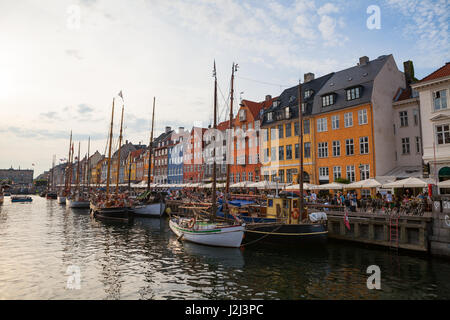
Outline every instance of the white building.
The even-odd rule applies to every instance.
[[[432,73],[420,81],[412,85],[412,89],[419,91],[423,142],[423,159],[425,164],[429,164],[430,170],[430,177],[437,182],[450,179],[450,83],[450,63],[448,62],[442,67]]]

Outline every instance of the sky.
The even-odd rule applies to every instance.
[[[268,95],[277,96],[285,89],[296,85],[305,73],[312,72],[316,77],[354,66],[362,55],[374,59],[381,55],[392,54],[400,71],[405,60],[413,60],[417,79],[421,79],[450,60],[449,22],[450,2],[446,0],[382,0],[378,1],[344,0],[329,1],[311,0],[273,1],[239,0],[87,0],[5,1],[0,2],[0,168],[27,168],[35,170],[35,177],[51,166],[54,154],[57,164],[68,156],[69,136],[73,130],[75,144],[81,143],[81,154],[87,154],[87,139],[91,139],[90,150],[104,153],[110,123],[112,102],[115,98],[114,132],[117,139],[121,109],[124,105],[124,140],[145,144],[149,142],[153,97],[156,97],[155,135],[162,132],[166,126],[190,128],[194,125],[207,127],[212,121],[213,99],[212,65],[216,61],[219,86],[219,115],[222,122],[228,113],[231,72],[233,61],[240,66],[235,76],[235,111],[241,98],[260,102]],[[123,102],[116,94],[123,92]]]

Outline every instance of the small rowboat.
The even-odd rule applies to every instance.
[[[32,202],[32,198],[29,196],[12,196],[11,198],[11,202]]]
[[[245,230],[245,225],[235,224],[229,224],[210,222],[206,222],[196,221],[193,217],[192,219],[174,216],[169,221],[169,225],[171,229],[180,239],[191,242],[211,246],[237,248],[241,246]]]

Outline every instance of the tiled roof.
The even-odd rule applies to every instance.
[[[426,77],[419,81],[419,83],[437,79],[440,78],[450,76],[450,62],[447,62],[446,64]]]
[[[222,122],[217,125],[217,129],[223,131],[221,130],[225,130],[229,128],[229,120]]]

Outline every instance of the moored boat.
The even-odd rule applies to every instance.
[[[123,206],[115,206],[107,207],[105,206],[101,207],[91,202],[90,207],[91,216],[98,219],[107,220],[120,221],[127,222],[131,220],[133,216],[129,207]]]
[[[53,199],[51,200],[57,199],[57,193],[55,192],[48,192],[46,196],[47,199]]]
[[[129,210],[136,215],[148,217],[160,217],[164,214],[165,210],[166,207],[164,202],[156,202],[158,203],[143,204],[139,204],[134,206]]]
[[[58,196],[57,199],[58,204],[66,204],[66,197],[64,196]]]
[[[32,198],[29,196],[12,196],[11,198],[11,202],[32,202]]]
[[[68,206],[70,208],[90,208],[90,202],[85,200],[77,199],[76,198],[74,199],[66,198],[66,206]]]
[[[209,221],[198,221],[194,218],[190,218],[174,216],[169,219],[169,227],[178,237],[186,241],[204,245],[222,247],[229,247],[236,248],[240,247],[244,236],[245,226],[246,225],[236,224],[231,225],[222,223],[217,223]]]

